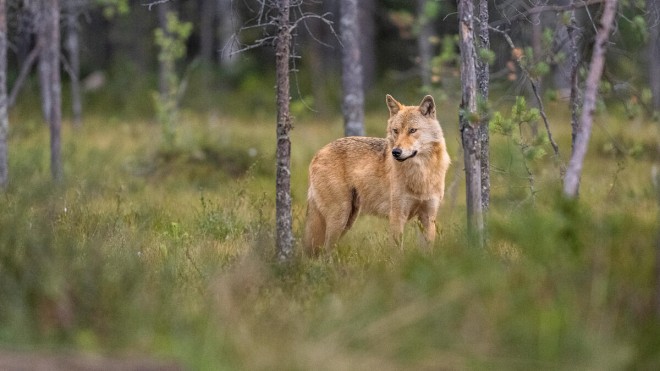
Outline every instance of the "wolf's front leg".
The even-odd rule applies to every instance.
[[[403,247],[403,234],[405,223],[407,218],[400,210],[393,208],[390,212],[389,218],[390,226],[390,232],[395,245],[402,249]]]
[[[436,231],[435,216],[425,215],[424,216],[420,215],[419,218],[420,224],[420,228],[424,238],[425,247],[430,247],[432,246],[436,236]]]
[[[435,240],[436,234],[436,217],[438,208],[440,203],[439,198],[429,200],[422,204],[418,212],[418,216],[420,223],[421,230],[424,236],[425,241],[427,246],[431,246]]]

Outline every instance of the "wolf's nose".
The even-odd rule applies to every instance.
[[[401,156],[402,152],[403,151],[399,148],[394,148],[392,151],[392,153],[393,157],[398,158]]]

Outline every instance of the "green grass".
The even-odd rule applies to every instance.
[[[529,163],[536,193],[531,197],[528,178],[516,144],[493,133],[493,193],[489,224],[490,248],[486,251],[472,251],[465,243],[464,181],[454,106],[447,103],[439,110],[453,162],[449,175],[447,198],[439,213],[439,238],[431,251],[420,250],[413,226],[406,229],[404,252],[393,248],[387,236],[387,223],[371,217],[361,218],[333,252],[312,261],[299,254],[290,266],[274,265],[274,117],[256,112],[253,119],[183,113],[176,148],[162,150],[159,127],[147,121],[88,117],[81,132],[64,131],[65,182],[59,186],[50,183],[47,130],[35,119],[13,116],[10,148],[11,184],[0,200],[0,344],[3,348],[62,350],[120,355],[145,355],[176,360],[189,369],[521,369],[654,369],[660,365],[660,325],[653,311],[655,247],[657,243],[657,203],[650,179],[650,165],[657,160],[657,125],[649,122],[634,123],[601,113],[591,144],[578,203],[560,198],[559,169],[549,155]],[[292,177],[294,232],[300,238],[304,221],[307,164],[316,149],[342,134],[340,118],[318,120],[307,114],[293,130]],[[549,111],[565,162],[570,152],[570,129],[565,112],[550,103]],[[382,136],[387,112],[384,108],[367,116],[367,134]]]

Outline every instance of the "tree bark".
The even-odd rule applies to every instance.
[[[579,126],[579,111],[581,104],[579,86],[579,69],[581,58],[578,49],[580,33],[575,14],[575,9],[572,9],[570,15],[570,22],[567,28],[567,33],[569,38],[570,60],[571,67],[570,86],[571,129],[571,151],[574,152],[575,140]],[[571,6],[573,6],[575,0],[571,0]]]
[[[290,0],[279,0],[277,4],[278,8],[278,31],[275,45],[277,90],[276,94],[277,106],[277,115],[276,188],[276,259],[281,262],[289,261],[293,255],[293,246],[294,242],[292,230],[292,204],[290,184],[291,171],[290,166],[291,144],[289,134],[291,127],[291,121],[289,105],[290,99],[289,65],[291,37],[291,27],[289,19]]]
[[[80,61],[79,38],[79,26],[77,18],[79,9],[73,2],[68,8],[67,17],[67,31],[66,46],[69,58],[70,75],[71,85],[72,112],[73,116],[73,126],[78,129],[82,124],[82,101],[80,83]]]
[[[309,32],[303,33],[304,43],[310,46],[304,49],[304,58],[306,64],[307,62],[314,77],[310,79],[315,111],[316,110],[320,116],[326,116],[330,110],[328,107],[327,86],[329,73],[325,73],[319,74],[318,71],[327,71],[324,61],[324,53],[323,48],[328,48],[324,43],[324,28],[320,22],[311,22],[307,25]],[[319,2],[310,2],[311,11],[317,14],[324,14],[323,9],[323,5]]]
[[[360,29],[358,21],[358,7],[357,0],[341,0],[340,4],[341,8],[341,15],[340,26],[341,38],[343,46],[342,51],[342,80],[343,94],[342,109],[344,117],[345,133],[346,136],[364,136],[364,103],[363,74],[360,44]]]
[[[62,119],[61,102],[60,51],[60,0],[50,0],[50,10],[47,19],[49,34],[49,41],[44,49],[48,50],[48,58],[50,62],[50,102],[51,104],[49,116],[50,120],[51,166],[51,172],[54,181],[59,182],[63,179],[63,168],[61,156],[61,123]]]
[[[461,73],[462,99],[459,114],[459,125],[464,155],[466,182],[467,219],[469,240],[472,246],[483,247],[483,237],[484,227],[482,210],[481,183],[481,148],[479,138],[479,116],[477,99],[476,59],[474,21],[474,5],[473,0],[459,0],[458,5],[459,31],[459,45],[461,57]]]
[[[553,85],[556,90],[558,98],[566,101],[570,99],[572,69],[571,68],[571,62],[570,58],[565,58],[555,65],[552,76]],[[570,46],[570,42],[563,42],[569,39],[568,30],[566,27],[560,26],[557,32],[556,39],[559,43],[559,48],[557,51],[567,56],[571,53]],[[572,12],[575,12],[574,1],[560,0],[556,2],[556,6],[565,6],[572,7]],[[559,20],[560,14],[556,14],[550,19],[542,23],[549,25],[556,25]],[[540,93],[542,91],[539,87]]]
[[[481,189],[481,202],[482,212],[487,212],[490,200],[490,165],[489,161],[490,157],[489,146],[489,116],[488,112],[482,112],[488,109],[489,89],[489,66],[488,61],[483,58],[479,58],[477,65],[477,77],[482,104],[478,106],[480,117],[479,130],[478,132],[480,145]],[[478,45],[480,49],[486,50],[490,50],[489,25],[488,0],[479,0],[479,11],[478,20],[479,24]]]
[[[200,36],[199,40],[200,44],[200,56],[204,64],[204,68],[207,70],[213,61],[214,35],[214,25],[216,5],[216,0],[201,0],[201,3],[199,7],[200,15],[200,21],[199,28]]]
[[[420,77],[422,81],[422,85],[424,89],[429,89],[432,83],[431,74],[431,61],[434,55],[433,46],[430,40],[434,35],[433,26],[425,12],[426,12],[426,5],[428,0],[416,0],[416,7],[417,17],[419,24],[419,33],[417,36],[417,40],[419,56]]]
[[[174,73],[172,64],[163,58],[159,58],[159,93],[162,100],[166,100],[172,89],[169,83],[169,76]],[[170,10],[170,5],[168,1],[164,3],[158,4],[157,8],[158,10],[158,18],[159,28],[162,29],[165,34],[168,34],[167,19],[167,15]]]
[[[52,74],[50,70],[52,64],[50,60],[49,50],[50,46],[48,42],[52,41],[48,24],[49,20],[52,15],[47,13],[50,11],[45,2],[37,5],[35,13],[34,24],[36,31],[37,44],[45,46],[39,50],[40,52],[38,65],[41,99],[42,114],[46,123],[50,123],[50,113],[52,105],[51,98],[51,93],[52,89],[50,86]]]
[[[660,5],[657,0],[646,0],[647,20],[649,27],[648,54],[648,70],[649,82],[652,95],[652,107],[654,112],[660,111]]]
[[[220,64],[222,68],[233,68],[237,59],[231,55],[238,49],[236,43],[232,41],[232,35],[235,33],[234,24],[240,24],[240,19],[234,19],[240,16],[239,12],[234,12],[232,9],[232,0],[218,0],[218,6],[219,28],[218,32],[219,36],[220,49],[223,53],[218,53]]]
[[[0,0],[0,190],[6,189],[9,180],[8,169],[8,129],[9,131],[8,114],[7,83],[7,16],[6,0]]]
[[[376,58],[376,5],[374,0],[358,0],[357,3],[357,8],[359,31],[357,38],[359,42],[361,67],[362,69],[362,80],[363,90],[367,91],[374,85],[376,78],[377,61]]]
[[[600,27],[596,33],[594,47],[587,77],[585,81],[585,88],[582,111],[580,117],[580,122],[577,134],[575,138],[575,144],[564,180],[564,195],[570,198],[575,198],[578,194],[581,173],[588,146],[596,105],[598,86],[604,67],[607,45],[617,9],[617,0],[604,0],[604,10],[600,20]]]

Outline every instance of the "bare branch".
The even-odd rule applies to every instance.
[[[586,0],[584,1],[576,2],[572,4],[564,5],[551,5],[537,6],[529,8],[514,15],[492,23],[491,26],[496,27],[502,24],[507,23],[512,23],[522,18],[526,18],[531,15],[550,11],[555,12],[561,12],[575,10],[582,8],[586,8],[588,12],[588,7],[592,5],[600,4],[605,0]]]
[[[156,5],[163,4],[169,2],[169,0],[153,0],[149,2],[141,4],[142,6],[146,6],[147,7],[150,12],[151,10],[151,8]]]
[[[537,6],[532,8],[527,11],[527,14],[531,14],[544,12],[548,11],[559,12],[570,11],[586,7],[593,5],[602,3],[604,0],[587,0],[566,5],[553,5]]]
[[[22,66],[18,76],[15,82],[8,99],[8,106],[10,107],[14,106],[17,96],[21,89],[31,69],[40,53],[41,49],[41,43],[38,42],[28,56]]]

